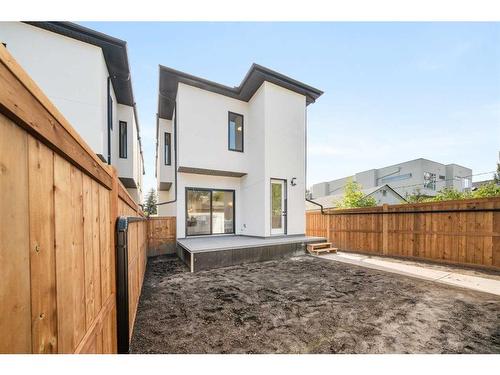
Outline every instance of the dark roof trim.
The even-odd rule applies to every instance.
[[[134,106],[134,100],[127,50],[127,45],[125,41],[110,36],[70,22],[25,22],[25,23],[86,43],[94,45],[102,49],[108,71],[112,81],[113,86],[118,103],[130,106]]]
[[[24,23],[80,41],[100,47],[103,53],[108,72],[111,79],[114,92],[118,103],[133,107],[136,124],[138,139],[144,174],[144,163],[140,133],[139,121],[133,93],[130,69],[128,58],[127,45],[126,41],[105,34],[71,22],[44,22],[24,22]]]
[[[307,105],[315,102],[316,99],[324,93],[322,91],[305,84],[275,71],[254,63],[251,67],[239,86],[235,87],[231,87],[227,86],[160,65],[159,68],[159,89],[158,112],[160,118],[170,119],[171,120],[179,82],[192,86],[243,101],[249,101],[265,80],[305,96]]]

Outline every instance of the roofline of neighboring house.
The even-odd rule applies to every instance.
[[[172,119],[174,104],[177,94],[178,84],[182,83],[239,100],[245,101],[249,101],[265,80],[267,81],[305,96],[307,105],[312,103],[324,93],[320,90],[312,87],[282,74],[260,65],[253,63],[239,86],[235,87],[230,87],[202,78],[161,65],[159,65],[159,84],[158,107],[158,117],[166,119]]]
[[[85,27],[71,22],[49,21],[38,22],[25,21],[24,23],[80,41],[86,43],[96,46],[101,48],[116,97],[118,103],[133,107],[136,125],[137,135],[142,162],[142,174],[145,173],[139,122],[136,105],[133,92],[129,61],[128,60],[127,42],[100,32]]]
[[[384,184],[379,186],[375,189],[370,192],[371,193],[365,193],[364,196],[365,197],[369,196],[373,194],[383,188],[387,188],[393,192],[396,195],[403,201],[407,203],[408,201],[400,194],[389,185],[388,184]],[[340,198],[345,194],[335,194],[326,196],[323,197],[313,198],[312,201],[319,200],[317,199],[322,198],[331,197],[333,200],[333,197],[336,197]],[[324,208],[330,208],[323,203],[321,204],[326,207]]]
[[[382,185],[377,189],[373,191],[369,194],[365,195],[367,196],[376,192],[385,187],[387,187],[388,188],[398,196],[405,202],[407,202],[407,200],[393,188],[389,185],[387,184],[383,184],[385,185]]]

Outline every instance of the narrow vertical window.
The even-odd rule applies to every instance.
[[[171,165],[171,134],[166,132],[164,134],[164,161],[165,165]]]
[[[228,149],[232,151],[236,151],[243,152],[243,136],[244,132],[243,115],[238,114],[229,112],[228,121]]]
[[[119,157],[122,158],[127,158],[127,122],[121,121],[119,123]]]

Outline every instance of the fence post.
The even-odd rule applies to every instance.
[[[331,242],[330,239],[330,216],[328,211],[327,220],[327,230],[326,232],[327,242]]]
[[[117,290],[115,281],[117,273],[117,257],[116,253],[117,245],[117,238],[116,223],[118,216],[118,178],[117,173],[115,168],[108,166],[111,173],[112,179],[112,188],[110,191],[110,199],[109,203],[110,215],[110,241],[111,251],[113,255],[114,264],[114,271],[112,275],[112,290],[117,298]],[[117,324],[117,304],[116,302],[113,317],[113,335],[115,339],[113,341],[112,353],[117,353],[118,349]]]
[[[383,255],[387,255],[388,253],[388,230],[389,224],[388,219],[389,221],[389,215],[387,214],[383,214],[382,217],[382,251]],[[383,212],[388,212],[388,204],[383,204]]]

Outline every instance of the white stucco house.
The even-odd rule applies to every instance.
[[[238,87],[229,87],[169,68],[160,65],[157,128],[156,172],[159,196],[159,215],[165,216],[173,215],[177,217],[177,238],[232,234],[265,238],[276,236],[305,235],[306,121],[306,107],[322,95],[322,91],[254,63]]]
[[[0,22],[0,41],[27,72],[92,149],[103,161],[116,167],[120,179],[134,199],[138,202],[142,202],[142,177],[144,173],[144,166],[137,113],[132,87],[126,42],[73,23],[65,22]]]

